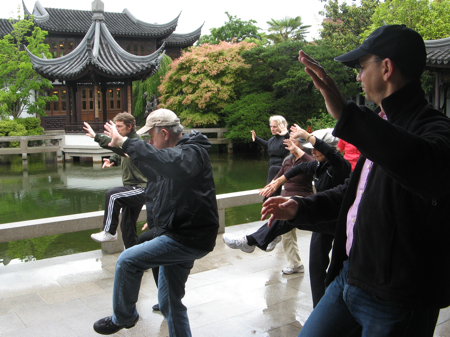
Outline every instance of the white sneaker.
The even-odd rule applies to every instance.
[[[276,237],[273,241],[269,243],[266,249],[266,252],[270,252],[273,251],[276,246],[281,240],[281,236],[277,236],[279,237]]]
[[[236,249],[240,249],[244,252],[248,253],[252,253],[255,249],[255,246],[252,246],[248,245],[247,239],[245,235],[243,236],[237,236],[230,234],[225,233],[224,235],[223,233],[223,240],[226,245],[231,248]]]
[[[289,275],[295,273],[304,273],[304,266],[303,264],[299,266],[294,268],[287,267],[282,270],[282,273],[285,274]]]
[[[109,232],[101,231],[100,233],[92,234],[91,233],[91,237],[94,241],[102,243],[105,242],[117,241],[117,231],[115,235],[110,234]]]

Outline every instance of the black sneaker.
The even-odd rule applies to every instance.
[[[152,309],[155,311],[160,311],[159,303],[154,305],[153,304]]]
[[[139,320],[139,315],[134,322],[128,325],[118,325],[114,324],[112,320],[112,316],[108,316],[108,317],[103,318],[94,323],[93,327],[96,332],[100,334],[106,335],[110,335],[115,333],[119,331],[124,328],[129,329],[135,326],[138,320]]]

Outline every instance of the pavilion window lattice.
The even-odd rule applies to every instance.
[[[43,96],[57,96],[59,100],[48,102],[46,103],[45,112],[48,116],[65,115],[66,113],[67,103],[66,96],[66,92],[65,88],[55,86],[52,90],[48,89],[43,92]]]

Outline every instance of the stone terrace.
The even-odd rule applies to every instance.
[[[282,275],[281,270],[287,264],[280,244],[269,254],[256,249],[251,255],[225,247],[220,234],[217,240],[216,249],[206,257],[196,262],[187,283],[184,302],[188,309],[193,337],[245,337],[264,336],[276,337],[297,336],[312,309],[308,270],[304,274]],[[0,337],[52,337],[98,336],[91,327],[96,320],[112,314],[112,289],[115,263],[119,254],[108,255],[100,250],[20,264],[12,264],[0,268]],[[152,312],[151,306],[156,303],[157,291],[151,272],[144,275],[138,306],[140,320],[134,328],[121,331],[114,336],[168,336],[167,324],[160,313]],[[450,309],[443,309],[434,336],[450,336]],[[298,241],[303,263],[308,266],[310,232],[298,231]],[[243,234],[250,233],[263,223],[256,222],[227,228],[227,232]]]

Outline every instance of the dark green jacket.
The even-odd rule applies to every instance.
[[[136,185],[140,187],[145,188],[147,183],[147,179],[145,177],[137,167],[133,164],[132,160],[128,157],[123,157],[115,153],[110,157],[110,161],[114,163],[115,166],[121,165],[122,171],[122,180],[124,186],[132,186]],[[115,148],[109,147],[108,145],[111,140],[110,137],[103,134],[96,134],[94,139],[102,148],[109,149],[115,152]],[[133,139],[141,139],[141,136],[137,135],[135,131],[131,131],[127,136],[128,138]]]

